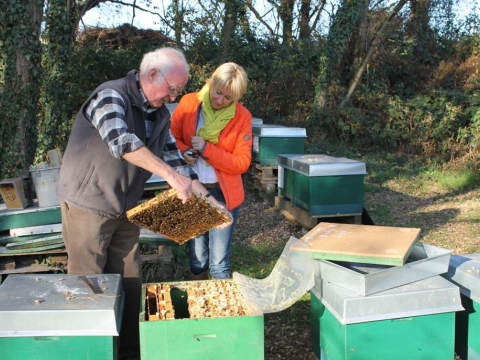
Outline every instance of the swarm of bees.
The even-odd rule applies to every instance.
[[[214,205],[211,201],[199,194],[194,192],[185,204],[177,197],[177,191],[171,188],[170,190],[161,192],[154,198],[147,201],[128,211],[127,212],[127,218],[132,222],[164,236],[176,242],[181,245],[191,239],[231,220],[230,214],[223,211]]]
[[[239,316],[248,315],[247,307],[241,294],[233,280],[228,279],[226,280],[194,281],[171,284],[166,283],[160,284],[148,285],[146,303],[147,305],[148,321],[165,320],[171,320],[176,319],[175,308],[170,292],[174,289],[179,289],[186,294],[186,302],[188,309],[188,318],[194,319],[224,317]]]

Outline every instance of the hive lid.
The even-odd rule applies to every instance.
[[[290,154],[282,154],[278,156],[278,164],[283,166],[289,169],[308,176],[326,176],[349,175],[367,175],[365,163],[359,161],[341,157],[332,157],[332,156],[317,154],[300,155]]]
[[[263,120],[259,118],[253,117],[252,118],[252,126],[257,125],[259,125],[263,124]]]
[[[420,229],[416,228],[410,228],[379,226],[345,224],[321,222],[300,239],[303,242],[309,246],[305,247],[292,246],[292,251],[307,251],[312,252],[315,259],[320,259],[342,261],[350,261],[362,263],[398,266],[403,265],[411,252],[414,245],[420,233]]]
[[[78,275],[55,274],[10,274],[0,286],[0,337],[62,336],[118,336],[121,323],[121,315],[123,311],[123,298],[121,280],[121,276],[117,274],[105,274],[87,275],[88,279],[102,290],[102,294],[95,294],[85,282],[77,280]]]
[[[450,261],[448,272],[444,276],[444,277],[460,287],[461,293],[475,301],[480,303],[480,253],[476,253],[474,254],[452,255]]]
[[[452,312],[464,310],[461,304],[459,288],[455,285],[438,275],[436,276],[367,296],[362,296],[344,288],[326,281],[317,279],[315,286],[311,291],[318,297],[329,311],[343,324],[350,324],[409,317]]]
[[[145,202],[130,210],[126,214],[128,219],[132,222],[140,226],[162,235],[180,244],[182,244],[195,237],[231,220],[230,213],[225,212],[208,199],[197,193],[193,192],[192,196],[184,204],[177,196],[178,192],[173,189],[162,192],[155,197]]]
[[[252,134],[256,136],[263,137],[306,137],[306,129],[304,128],[288,127],[279,125],[259,124],[253,124],[252,127]]]
[[[316,260],[319,262],[321,278],[326,281],[338,285],[355,292],[363,296],[368,295],[417,281],[444,273],[448,271],[449,261],[452,251],[434,246],[417,242],[414,246],[406,262],[403,266],[394,266],[365,264],[350,262],[334,262],[326,260]]]

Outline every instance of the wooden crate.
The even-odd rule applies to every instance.
[[[290,200],[280,195],[275,197],[275,208],[281,212],[287,219],[296,221],[301,224],[304,229],[312,229],[321,222],[331,222],[351,224],[362,224],[362,214],[322,216],[312,216],[308,210],[299,207],[292,204]]]
[[[252,184],[254,188],[266,193],[271,194],[275,193],[277,191],[278,175],[278,166],[274,165],[263,165],[259,163],[252,163],[248,172],[247,173],[248,177],[246,177],[248,182]]]

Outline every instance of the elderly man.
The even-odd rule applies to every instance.
[[[176,99],[188,81],[189,67],[183,54],[178,50],[171,48],[161,48],[144,55],[138,71],[132,70],[124,78],[100,84],[82,106],[76,118],[65,152],[57,190],[62,210],[62,230],[68,256],[68,274],[91,274],[100,273],[121,274],[125,298],[125,307],[120,335],[120,359],[139,358],[139,315],[142,281],[139,248],[139,228],[126,218],[126,211],[136,206],[142,195],[145,183],[153,173],[165,179],[171,187],[179,192],[178,196],[184,203],[194,190],[205,195],[209,192],[201,185],[196,174],[184,161],[170,132],[170,115],[163,103]]]

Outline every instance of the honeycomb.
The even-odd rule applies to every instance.
[[[239,291],[235,282],[230,279],[225,280],[195,281],[181,283],[174,285],[165,284],[148,285],[147,290],[147,312],[149,321],[164,320],[169,320],[181,318],[189,318],[194,319],[224,317],[241,316],[248,315],[247,307],[242,295]],[[174,291],[181,292],[181,296],[176,296],[177,302],[173,301],[170,293]],[[186,307],[187,314],[180,315],[182,305]],[[176,305],[179,308],[178,315],[175,310]]]
[[[230,214],[222,211],[211,202],[200,194],[194,192],[184,205],[177,196],[178,192],[174,188],[160,193],[156,197],[149,200],[128,211],[127,212],[127,218],[132,222],[138,225],[160,234],[176,242],[180,245],[195,237],[231,220]]]

